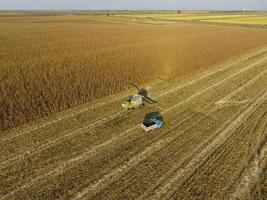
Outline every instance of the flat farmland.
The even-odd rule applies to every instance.
[[[26,125],[5,131],[0,136],[0,200],[23,199],[139,199],[210,199],[214,200],[223,199],[266,199],[267,133],[267,50],[263,48],[181,80],[171,80],[155,79],[140,86],[146,88],[151,96],[158,101],[158,105],[154,107],[147,107],[133,111],[126,111],[122,109],[121,104],[133,91],[124,91],[78,106],[44,119],[36,121]],[[160,111],[166,121],[164,128],[146,134],[139,126],[143,119],[145,114],[154,111]]]
[[[214,26],[195,24],[157,25],[133,23],[128,21],[116,21],[115,17],[95,16],[74,16],[70,14],[65,16],[17,16],[0,16],[0,129],[5,130],[19,126],[93,100],[131,88],[133,84],[141,84],[160,78],[167,80],[178,79],[183,79],[246,54],[266,47],[267,41],[267,30],[261,29],[249,29],[241,27],[234,27]]]

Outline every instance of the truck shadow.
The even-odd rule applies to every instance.
[[[163,118],[159,112],[157,111],[155,112],[148,113],[145,115],[144,122],[152,121],[150,120],[152,119],[160,116],[162,118],[163,120]]]

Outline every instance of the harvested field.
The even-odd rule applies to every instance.
[[[52,114],[83,103],[124,90],[135,84],[139,84],[159,78],[169,79],[182,78],[195,74],[266,46],[267,42],[267,34],[266,30],[249,29],[233,27],[180,24],[163,26],[139,24],[132,24],[124,22],[114,22],[106,17],[78,16],[6,16],[0,18],[0,129],[5,130]]]
[[[266,179],[267,97],[267,49],[262,49],[202,72],[182,81],[174,80],[170,81],[157,79],[143,85],[158,102],[158,106],[132,111],[124,111],[121,106],[121,102],[132,92],[125,91],[70,109],[49,118],[3,132],[0,136],[0,200],[21,199],[93,199],[196,199],[210,200],[227,199],[266,199]],[[143,119],[145,114],[154,111],[160,111],[166,123],[163,128],[146,134],[139,126]]]
[[[218,13],[177,13],[171,12],[173,13],[130,13],[114,14],[114,17],[117,18],[132,20],[136,20],[143,21],[147,23],[151,23],[153,21],[159,21],[167,23],[168,22],[178,22],[205,23],[233,25],[238,25],[256,27],[261,27],[261,26],[266,28],[267,22],[267,14],[259,12],[244,12],[222,13],[224,12]]]

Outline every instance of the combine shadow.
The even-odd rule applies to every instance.
[[[148,93],[148,92],[145,88],[141,88],[138,93],[140,95],[147,97]]]

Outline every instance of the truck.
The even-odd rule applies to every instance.
[[[144,120],[142,124],[140,125],[142,129],[143,129],[147,132],[151,131],[155,129],[159,129],[163,127],[164,126],[164,122],[163,118],[160,114],[159,112],[151,112],[153,113],[146,114]]]

